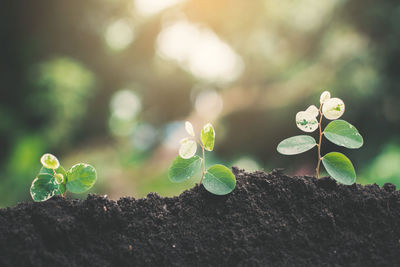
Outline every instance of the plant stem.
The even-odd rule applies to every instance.
[[[204,177],[205,175],[205,149],[203,145],[201,145],[203,157],[202,164],[202,175],[199,185],[201,185]]]
[[[66,184],[67,183],[63,183],[64,187],[64,194],[63,192],[62,197],[64,197],[65,199],[67,191]]]
[[[203,179],[205,175],[205,149],[201,141],[197,138],[193,138],[200,146],[202,149],[202,156],[203,154],[202,163],[202,175],[199,185],[199,187],[202,183]]]
[[[321,151],[322,135],[323,135],[321,123],[322,123],[322,116],[323,118],[322,109],[322,105],[321,103],[319,110],[320,117],[319,124],[319,142],[317,146],[318,150],[318,161],[316,169],[316,177],[319,178],[319,171],[321,160],[322,160],[321,155]]]

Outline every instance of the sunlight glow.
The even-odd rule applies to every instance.
[[[116,92],[112,97],[110,103],[110,108],[111,114],[108,122],[110,130],[113,135],[120,136],[127,136],[131,134],[134,126],[135,126],[137,114],[141,111],[142,106],[139,97],[131,90],[127,89],[123,89]]]
[[[116,92],[112,97],[110,104],[111,112],[118,118],[122,120],[129,120],[135,118],[137,114],[141,109],[141,103],[139,98],[133,91],[126,89]]]
[[[109,25],[106,30],[105,35],[105,39],[108,46],[112,49],[118,51],[118,50],[122,50],[126,48],[133,42],[134,38],[134,32],[132,28],[126,21],[121,19],[114,22]]]
[[[158,52],[161,57],[177,61],[180,66],[189,71],[199,78],[211,82],[223,83],[235,81],[240,76],[244,69],[244,65],[242,60],[228,44],[223,41],[210,29],[193,24],[186,21],[179,21],[165,27],[159,35],[157,41],[157,48]]]
[[[165,9],[169,7],[185,1],[186,0],[134,0],[134,4],[135,8],[141,15],[145,16],[149,16],[154,15]]]
[[[209,119],[213,119],[217,117],[219,115],[223,108],[223,100],[219,93],[214,90],[210,90],[206,91],[203,91],[198,94],[195,100],[195,109],[199,115],[200,115],[205,118]]]

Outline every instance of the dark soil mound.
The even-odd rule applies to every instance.
[[[26,203],[10,208],[0,210],[0,266],[212,266],[286,266],[290,265],[303,266],[342,265],[367,266],[400,266],[400,194],[393,185],[387,184],[380,189],[377,185],[363,186],[357,185],[349,186],[337,185],[331,178],[289,177],[275,171],[269,174],[258,172],[250,174],[234,169],[238,182],[237,187],[232,194],[225,196],[213,196],[202,187],[197,187],[174,198],[162,198],[152,193],[144,199],[123,198],[115,202],[99,196],[89,196],[86,201],[55,198],[43,203]]]

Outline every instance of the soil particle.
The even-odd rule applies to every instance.
[[[400,266],[400,193],[393,184],[386,184],[381,188],[376,185],[363,186],[356,184],[349,186],[340,185],[328,177],[317,179],[310,177],[288,177],[279,169],[267,174],[261,171],[250,173],[234,168],[234,173],[237,178],[237,188],[228,196],[213,196],[200,186],[182,193],[179,197],[163,198],[155,194],[149,194],[145,199],[122,198],[116,202],[101,196],[91,195],[84,201],[56,197],[44,203],[21,203],[14,208],[0,209],[0,266]]]

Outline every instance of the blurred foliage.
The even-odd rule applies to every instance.
[[[359,151],[343,152],[353,159],[359,175],[358,182],[382,184],[389,181],[400,185],[400,168],[398,164],[400,117],[400,91],[398,87],[400,76],[400,5],[398,1],[348,0],[301,0],[285,1],[263,0],[244,1],[238,0],[153,0],[21,1],[5,1],[0,14],[0,121],[0,206],[14,205],[18,201],[29,199],[29,184],[40,168],[39,157],[46,152],[51,152],[68,164],[79,161],[87,162],[95,166],[99,174],[97,186],[91,190],[117,198],[123,195],[145,196],[149,191],[156,191],[163,195],[173,195],[194,184],[189,183],[181,187],[168,182],[166,171],[177,150],[179,138],[184,134],[182,121],[190,119],[198,131],[200,126],[209,121],[215,125],[218,141],[215,161],[235,164],[248,169],[285,167],[290,174],[313,174],[316,152],[310,152],[300,157],[282,157],[275,150],[280,139],[300,133],[294,123],[295,112],[306,108],[311,101],[317,103],[321,91],[328,90],[345,101],[347,109],[343,118],[355,125],[365,138],[365,146]],[[331,151],[335,146],[326,143],[326,151]]]

